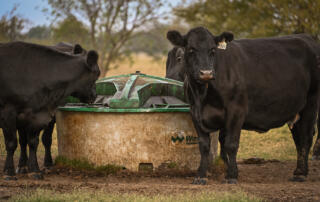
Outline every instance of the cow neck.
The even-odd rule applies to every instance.
[[[203,131],[207,132],[211,132],[212,130],[205,125],[208,125],[203,122],[204,121],[202,113],[203,113],[204,107],[208,107],[208,105],[219,110],[224,110],[224,103],[221,95],[217,89],[214,82],[208,82],[206,86],[206,84],[200,84],[194,80],[186,77],[184,85],[185,85],[185,93],[188,98],[190,105],[191,111],[194,121],[195,121],[200,125],[198,125]]]
[[[191,112],[195,118],[193,119],[198,122],[202,120],[201,118],[202,104],[206,98],[208,89],[206,85],[200,84],[196,81],[190,77],[186,76],[185,79],[185,93],[187,97],[190,104]]]

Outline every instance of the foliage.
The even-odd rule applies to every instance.
[[[268,0],[264,1],[256,0],[205,0],[198,2],[196,1],[186,6],[175,9],[175,14],[181,17],[194,26],[202,25],[208,27],[215,34],[219,34],[224,31],[231,31],[235,34],[237,38],[248,37],[264,37],[306,32],[310,34],[318,40],[320,40],[320,26],[319,22],[320,16],[320,0]]]
[[[89,38],[89,32],[88,30],[82,22],[78,20],[73,16],[70,16],[59,22],[56,28],[53,28],[53,40],[57,43],[65,41],[66,42],[73,44],[82,44],[85,46],[87,45]]]
[[[147,196],[139,194],[110,194],[102,192],[90,192],[81,190],[81,189],[70,192],[64,193],[59,193],[43,189],[38,189],[35,191],[29,191],[22,194],[17,195],[10,201],[25,202],[23,201],[34,202],[32,201],[43,202],[41,201],[49,202],[62,201],[60,202],[69,201],[80,201],[78,202],[91,201],[95,202],[98,201],[118,201],[129,202],[133,201],[138,202],[146,201],[165,202],[165,201],[172,202],[178,202],[182,201],[187,202],[193,202],[216,201],[222,202],[233,201],[243,202],[256,201],[262,201],[262,199],[257,197],[253,196],[241,191],[223,192],[208,192],[192,193],[172,195],[163,195]]]
[[[170,24],[160,23],[156,20],[145,29],[137,32],[136,33],[128,42],[125,46],[131,51],[137,53],[142,52],[146,53],[156,59],[160,59],[161,57],[162,56],[167,54],[170,49],[171,45],[169,41],[166,38],[166,34],[168,30],[173,29],[186,30],[190,27],[187,28],[183,25],[176,19],[174,19]]]
[[[37,26],[33,27],[27,32],[26,37],[29,39],[37,39],[42,40],[47,39],[51,37],[51,30],[48,26],[44,26],[44,25],[42,26]]]
[[[24,28],[26,24],[28,21],[15,13],[18,7],[16,4],[9,13],[10,14],[4,14],[0,19],[0,42],[4,42],[17,40],[22,38],[22,36],[21,32]]]
[[[106,0],[47,0],[52,12],[49,14],[57,18],[64,18],[72,16],[77,19],[85,22],[89,28],[90,47],[99,51],[100,55],[100,67],[102,71],[102,76],[104,76],[106,71],[111,67],[114,62],[121,60],[126,56],[130,54],[129,50],[125,48],[125,44],[134,36],[136,31],[144,27],[146,23],[158,18],[161,13],[159,10],[163,5],[163,0],[112,0],[114,1]]]

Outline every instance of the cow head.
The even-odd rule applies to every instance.
[[[166,78],[174,79],[176,80],[183,81],[184,79],[185,72],[184,63],[184,48],[178,47],[174,47],[173,49],[169,51],[166,64]]]
[[[97,95],[96,92],[96,85],[95,83],[98,78],[100,74],[100,72],[98,64],[97,65],[98,59],[98,54],[96,51],[90,50],[86,55],[85,62],[80,64],[84,65],[83,66],[84,70],[82,73],[82,76],[78,79],[76,84],[73,84],[76,86],[76,90],[70,95],[79,98],[81,102],[87,103],[91,103],[95,100]]]
[[[59,43],[53,46],[50,47],[52,48],[59,51],[66,53],[75,55],[80,54],[86,55],[85,54],[88,52],[84,49],[83,49],[81,45],[77,44],[73,45],[69,43],[61,42],[59,42]]]
[[[227,43],[233,40],[233,33],[224,32],[219,36],[213,36],[206,28],[202,27],[198,27],[190,30],[187,34],[183,36],[177,31],[170,31],[166,34],[168,39],[174,46],[184,48],[185,52],[184,55],[184,59],[186,71],[187,76],[195,80],[200,83],[208,82],[210,80],[215,79],[216,75],[216,68],[217,62],[216,53],[220,47],[220,42]]]

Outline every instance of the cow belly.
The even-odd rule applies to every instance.
[[[289,121],[294,119],[297,114],[303,109],[306,103],[306,93],[302,93],[300,90],[295,92],[301,92],[294,96],[285,96],[281,98],[277,97],[273,97],[273,99],[266,99],[265,102],[256,102],[260,105],[253,103],[249,104],[249,111],[244,123],[243,128],[249,130],[254,130],[264,132],[268,131],[270,129],[280,127],[285,124]]]

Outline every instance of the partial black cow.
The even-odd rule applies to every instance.
[[[179,47],[174,47],[173,49],[169,51],[166,63],[166,78],[174,79],[175,80],[182,81],[183,83],[185,76],[185,69],[183,63],[184,53],[184,49]]]
[[[208,164],[208,156],[210,148],[209,139],[209,132],[220,130],[219,140],[221,145],[221,156],[227,165],[226,182],[236,184],[238,176],[236,157],[239,145],[241,129],[265,132],[270,129],[279,127],[294,119],[298,114],[300,119],[295,122],[291,130],[298,154],[297,167],[295,171],[293,180],[303,181],[308,173],[308,156],[312,142],[313,129],[319,107],[320,83],[320,69],[317,57],[320,53],[318,44],[309,36],[303,34],[272,38],[233,40],[233,34],[225,32],[218,36],[213,36],[206,28],[198,27],[190,30],[184,37],[178,31],[169,31],[167,37],[173,45],[184,48],[185,52],[184,57],[187,78],[185,82],[185,92],[191,105],[191,113],[199,138],[199,145],[201,156],[201,160],[197,176],[194,180],[193,184],[205,184]]]
[[[99,76],[100,72],[97,64],[98,54],[94,51],[90,51],[86,54],[78,54],[76,55],[64,53],[53,48],[39,45],[21,42],[13,42],[0,45],[0,85],[2,88],[0,92],[0,125],[4,133],[7,155],[4,170],[6,180],[15,179],[13,155],[17,145],[16,129],[22,129],[25,134],[29,148],[28,172],[33,172],[34,178],[41,178],[38,164],[36,154],[38,143],[38,135],[41,129],[45,128],[53,118],[56,109],[59,104],[64,101],[66,97],[71,95],[79,98],[83,102],[93,102],[96,97],[95,86],[95,82]]]
[[[43,144],[45,149],[44,162],[44,167],[45,171],[46,171],[50,170],[53,165],[53,162],[51,152],[52,138],[52,134],[54,129],[55,121],[55,117],[53,117],[53,118],[48,125],[44,128],[43,127],[42,142]],[[16,171],[16,173],[26,173],[28,172],[27,161],[28,163],[27,148],[27,135],[24,126],[21,127],[17,126],[19,134],[20,156],[18,165]],[[75,55],[80,54],[84,54],[87,52],[78,44],[74,45],[67,43],[61,42],[53,46],[47,46],[50,48],[66,53]],[[34,134],[34,136],[39,136],[39,134]],[[41,177],[43,176],[36,175],[36,176]]]
[[[185,74],[186,72],[184,64],[184,49],[180,47],[174,47],[173,49],[168,52],[168,55],[166,63],[166,78],[168,78],[176,80],[183,82],[185,79]],[[213,163],[214,158],[217,156],[218,138],[218,132],[215,132],[210,134],[210,142],[211,148],[210,146],[209,160],[209,164]]]

